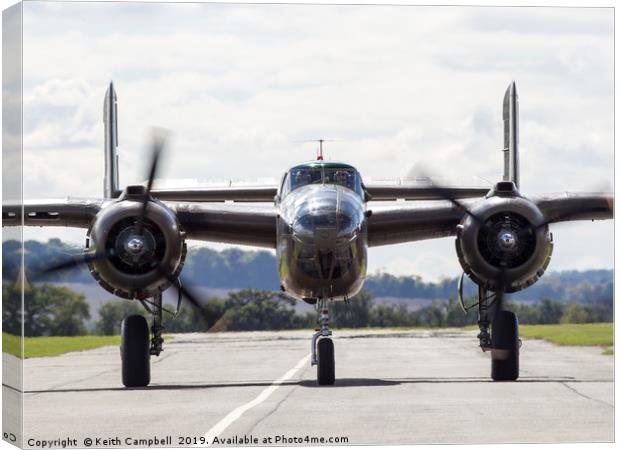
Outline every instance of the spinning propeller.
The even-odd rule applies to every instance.
[[[131,192],[131,200],[140,204],[137,215],[124,217],[107,228],[118,229],[116,233],[112,233],[112,238],[105,239],[104,248],[73,256],[58,263],[47,267],[37,274],[45,275],[85,265],[91,265],[95,263],[107,262],[116,267],[122,269],[127,276],[148,276],[149,272],[157,278],[164,280],[176,289],[179,295],[179,307],[183,297],[195,308],[204,311],[203,307],[193,294],[181,284],[178,278],[178,270],[171,271],[169,266],[162,259],[166,249],[165,237],[149,217],[149,209],[156,207],[160,209],[164,207],[151,197],[151,192],[158,170],[160,159],[165,147],[166,139],[165,134],[159,130],[154,130],[153,134],[152,151],[147,182],[141,189],[127,188],[126,193]],[[120,204],[128,201],[122,195],[116,203]],[[161,291],[153,292],[151,296],[165,290],[165,285]],[[147,296],[141,295],[138,299],[143,300]],[[108,235],[112,232],[107,230]]]
[[[466,311],[475,305],[465,306],[463,299],[463,290],[464,278],[466,274],[482,289],[492,292],[494,301],[499,309],[505,293],[517,291],[535,282],[544,271],[549,261],[552,245],[551,241],[547,237],[550,220],[545,217],[534,203],[521,196],[512,182],[503,181],[496,184],[486,198],[471,206],[455,197],[450,190],[431,182],[430,187],[437,195],[453,204],[464,216],[457,229],[457,251],[460,262],[464,270],[458,282],[458,298],[462,308]]]

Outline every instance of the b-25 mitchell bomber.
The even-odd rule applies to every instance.
[[[103,198],[28,201],[3,205],[3,226],[61,226],[87,229],[84,254],[47,269],[47,274],[85,263],[100,286],[117,296],[140,301],[152,317],[151,327],[142,315],[126,316],[121,325],[122,382],[126,387],[147,386],[150,381],[150,359],[163,351],[163,315],[162,292],[171,287],[177,290],[180,308],[182,298],[198,308],[201,304],[179,280],[186,255],[186,239],[265,247],[276,251],[282,291],[317,307],[319,327],[311,342],[312,364],[317,366],[318,385],[332,385],[335,381],[335,357],[329,322],[329,302],[348,300],[361,290],[366,275],[368,247],[455,236],[456,253],[463,270],[458,294],[463,308],[462,287],[465,275],[478,285],[478,319],[480,348],[491,351],[493,380],[516,380],[519,375],[519,339],[517,315],[503,308],[503,295],[527,288],[542,276],[550,261],[553,245],[549,224],[565,221],[609,219],[613,217],[613,193],[573,193],[527,197],[520,193],[518,139],[518,102],[515,82],[507,88],[503,103],[504,143],[504,178],[488,188],[441,186],[431,182],[414,185],[365,185],[360,174],[352,165],[323,160],[322,145],[316,160],[294,166],[286,172],[278,186],[175,189],[157,189],[153,185],[164,140],[155,135],[150,173],[145,185],[118,186],[117,99],[112,83],[107,90],[104,107],[105,139],[105,173]]]

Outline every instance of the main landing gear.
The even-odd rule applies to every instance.
[[[502,309],[503,297],[503,292],[490,293],[485,289],[479,286],[478,323],[480,330],[478,337],[483,351],[491,351],[492,366],[491,373],[492,379],[496,381],[512,381],[517,380],[519,373],[519,351],[521,343],[518,331],[518,322],[516,314]],[[491,306],[494,306],[493,320],[491,326],[491,335],[489,331],[489,313]]]
[[[151,314],[153,321],[150,330],[146,319],[141,315],[130,315],[123,320],[121,326],[121,343],[122,381],[125,387],[144,387],[150,383],[150,355],[158,356],[163,350],[163,329],[162,321],[163,317],[162,294],[160,293],[154,297],[152,302],[142,301],[143,307]]]
[[[331,337],[332,333],[329,327],[329,319],[328,300],[324,298],[320,298],[317,303],[319,314],[318,322],[320,327],[312,337],[312,359],[311,364],[317,366],[317,383],[320,385],[333,385],[335,381],[335,362],[334,347]]]
[[[122,379],[123,385],[127,387],[140,387],[149,385],[150,377],[149,329],[146,319],[140,315],[130,315],[123,320],[121,326],[121,345]]]

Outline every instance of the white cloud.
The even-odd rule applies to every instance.
[[[516,78],[521,104],[522,187],[525,193],[593,189],[613,178],[613,11],[600,9],[267,5],[74,3],[26,3],[25,8],[24,53],[24,171],[27,197],[72,195],[99,196],[102,190],[103,158],[102,98],[109,81],[114,78],[119,98],[120,177],[122,185],[144,179],[150,126],[164,126],[175,133],[162,177],[209,179],[235,179],[278,178],[289,165],[314,157],[314,145],[293,141],[323,137],[341,139],[326,146],[327,157],[352,162],[366,178],[405,176],[415,164],[445,176],[466,180],[478,175],[493,182],[502,174],[501,99],[507,83]],[[451,275],[458,267],[452,246],[442,241],[410,244],[371,251],[370,269],[409,267],[432,276]],[[605,248],[611,237],[611,226],[604,225],[592,235],[592,223],[575,224],[572,239],[597,242],[582,259],[593,266],[612,266],[612,256]],[[575,253],[555,251],[558,267],[575,267]],[[557,247],[577,249],[570,241]]]

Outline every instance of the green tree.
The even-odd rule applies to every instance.
[[[565,308],[560,320],[561,323],[588,323],[593,322],[592,314],[590,308],[588,308],[578,304],[570,304]]]
[[[75,336],[87,334],[85,323],[90,317],[89,305],[84,295],[75,292],[65,287],[54,286],[50,285],[41,285],[37,290],[37,295],[42,297],[44,303],[46,301],[51,302],[51,317],[48,333],[55,336]]]
[[[519,323],[524,324],[541,324],[541,310],[540,306],[524,304],[524,303],[516,301],[512,302],[510,301],[505,303],[506,309],[515,313],[518,317]]]
[[[11,282],[12,283],[3,283],[2,290],[2,319],[3,331],[15,335],[21,335],[22,331],[22,320],[23,316],[22,311],[22,307],[21,286],[19,286],[15,283]]]
[[[21,287],[13,283],[3,284],[3,329],[12,334],[21,335],[21,326],[23,317],[24,336],[58,335],[69,336],[86,334],[85,321],[90,317],[89,306],[84,296],[64,287],[45,284],[37,285],[29,284],[25,285],[23,300],[23,312],[22,307]]]
[[[540,309],[540,319],[539,323],[544,324],[548,324],[559,323],[562,316],[564,307],[561,303],[548,299],[543,299],[540,303],[539,307]]]
[[[447,311],[447,307],[436,301],[433,301],[432,305],[428,307],[424,308],[420,310],[416,313],[416,321],[418,325],[433,327],[442,327],[446,326]]]
[[[165,330],[169,332],[205,332],[211,330],[218,325],[218,321],[223,317],[225,310],[224,300],[217,298],[210,298],[206,303],[202,305],[202,309],[195,308],[186,304],[181,310],[177,316],[169,318],[164,322]]]
[[[369,326],[385,327],[406,326],[413,326],[416,324],[415,319],[415,315],[408,311],[406,305],[393,305],[380,304],[373,306],[370,312]]]
[[[476,308],[475,308],[467,313],[468,314],[464,313],[459,304],[455,299],[451,297],[448,304],[446,311],[446,325],[450,327],[460,327],[468,325],[472,325],[477,324],[478,317]]]
[[[330,318],[334,325],[341,328],[346,327],[356,328],[369,326],[371,310],[374,299],[372,294],[367,291],[362,291],[347,302],[335,302],[330,305]]]
[[[273,291],[269,291],[253,289],[246,289],[237,292],[231,293],[224,303],[223,315],[214,326],[217,331],[228,330],[277,330],[294,328],[297,323],[294,308],[295,300]]]

